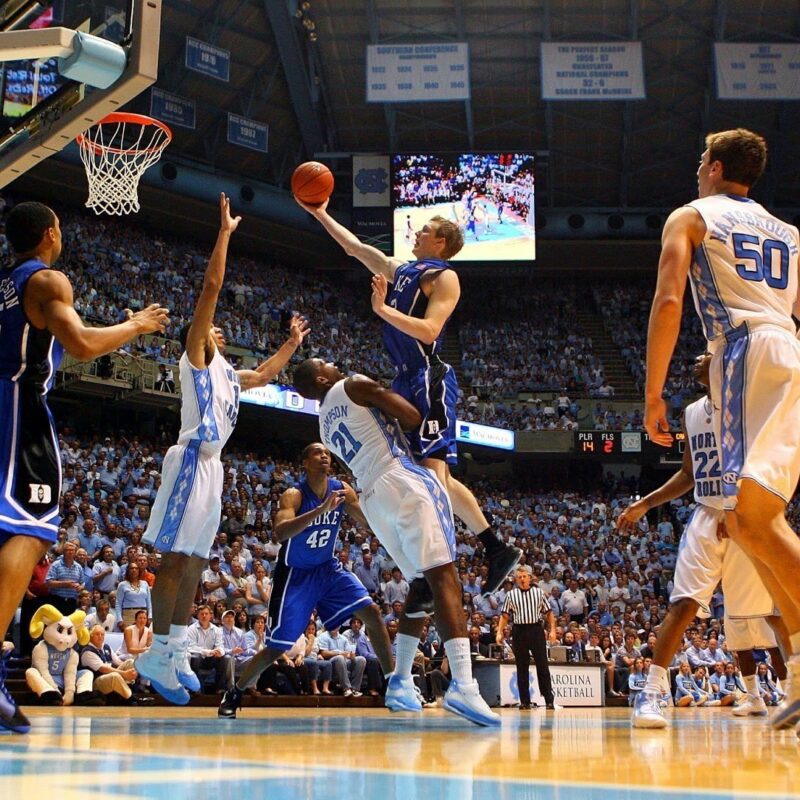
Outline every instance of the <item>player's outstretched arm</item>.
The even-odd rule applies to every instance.
[[[631,533],[635,525],[648,511],[683,495],[692,489],[695,483],[692,464],[691,450],[688,441],[683,454],[681,469],[669,478],[663,485],[644,497],[630,504],[617,518],[617,528],[624,533]]]
[[[222,288],[226,267],[227,254],[230,238],[237,228],[241,220],[240,216],[232,217],[230,210],[230,199],[222,192],[219,199],[220,213],[220,230],[205,273],[202,290],[195,309],[187,338],[186,350],[189,361],[194,366],[201,369],[207,366],[205,353],[208,334],[213,322],[219,294]]]
[[[298,204],[318,220],[329,234],[345,251],[348,255],[356,258],[372,272],[376,274],[383,274],[389,281],[393,279],[396,268],[402,264],[402,260],[389,257],[377,249],[360,241],[358,237],[330,216],[327,212],[328,201],[327,200],[319,206],[311,206],[300,201],[295,198]]]
[[[348,483],[343,483],[344,499],[345,509],[351,518],[352,518],[360,525],[370,531],[370,525],[360,506],[358,496],[354,489]]]
[[[419,426],[423,420],[419,411],[403,397],[372,380],[363,376],[355,376],[346,379],[344,387],[346,393],[351,400],[361,406],[378,408],[390,417],[396,419],[405,431]]]
[[[157,304],[151,305],[139,312],[130,315],[126,322],[103,328],[85,326],[75,309],[73,290],[68,278],[62,273],[51,269],[37,271],[29,280],[26,290],[26,305],[30,301],[37,313],[31,322],[47,328],[72,356],[80,360],[89,360],[111,352],[142,334],[163,333],[169,323],[168,310]]]
[[[668,447],[672,441],[666,418],[666,406],[662,396],[672,355],[679,335],[686,282],[694,251],[703,239],[705,227],[698,212],[690,207],[682,207],[673,212],[666,222],[662,237],[662,247],[658,270],[658,280],[649,318],[646,365],[645,429],[655,443]]]
[[[404,333],[428,345],[435,342],[455,308],[460,297],[460,284],[457,274],[452,270],[443,270],[435,278],[424,318],[418,318],[404,314],[386,303],[388,284],[385,276],[378,274],[372,278],[372,295],[371,302],[373,310],[379,317]]]
[[[253,370],[236,370],[242,390],[246,390],[266,385],[274,379],[288,362],[311,330],[306,319],[298,314],[294,314],[290,323],[290,334],[286,341],[275,354],[260,364]]]
[[[336,508],[345,500],[345,492],[341,490],[332,491],[321,505],[299,516],[295,515],[302,502],[301,492],[294,488],[289,488],[281,495],[279,503],[279,510],[275,517],[274,531],[280,542],[286,541],[304,530],[320,515]]]

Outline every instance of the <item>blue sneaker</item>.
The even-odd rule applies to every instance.
[[[189,693],[180,683],[178,679],[173,653],[169,651],[154,651],[152,648],[136,660],[135,667],[140,676],[150,681],[152,687],[163,697],[170,702],[177,705],[184,705],[188,703],[190,698]]]
[[[0,654],[0,728],[4,728],[13,732],[22,734],[30,732],[31,725],[28,719],[19,708],[5,685],[7,663],[9,656]],[[0,640],[0,647],[3,641]]]
[[[669,722],[664,715],[661,703],[661,696],[654,692],[648,692],[644,690],[638,693],[634,701],[632,720],[632,727],[637,728],[654,729],[669,728]]]
[[[467,683],[460,683],[453,679],[444,697],[443,704],[444,708],[476,724],[484,726],[498,726],[502,723],[500,716],[492,712],[480,693],[478,683],[474,679]]]
[[[199,693],[202,687],[199,679],[192,669],[190,663],[188,651],[184,645],[175,651],[175,663],[178,681],[185,689],[191,692]]]
[[[397,712],[401,711],[418,712],[422,712],[422,705],[417,687],[412,677],[402,677],[392,674],[389,679],[385,699],[385,705],[390,711]]]

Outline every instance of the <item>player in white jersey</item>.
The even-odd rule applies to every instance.
[[[686,628],[697,615],[709,616],[711,597],[721,580],[725,596],[725,628],[729,649],[737,652],[749,695],[737,715],[767,715],[767,709],[758,692],[752,648],[769,648],[774,659],[782,669],[783,661],[770,628],[774,629],[784,645],[788,645],[788,636],[781,618],[774,613],[774,603],[751,561],[725,533],[720,460],[715,431],[713,404],[709,395],[686,407],[684,418],[686,444],[681,469],[662,486],[628,506],[617,519],[620,532],[631,533],[638,521],[649,511],[694,489],[695,509],[683,533],[676,565],[668,615],[660,626],[645,689],[637,695],[631,724],[639,728],[661,728],[669,726],[659,702],[664,690],[669,691],[668,667],[679,647]],[[695,378],[707,388],[710,355],[699,357],[695,367]],[[770,626],[762,624],[765,617]]]
[[[690,278],[697,311],[702,321],[711,354],[711,390],[716,403],[721,455],[721,477],[728,532],[754,562],[789,630],[792,656],[788,665],[787,696],[770,722],[776,728],[790,727],[800,718],[800,541],[786,520],[785,511],[800,476],[800,350],[791,313],[800,311],[797,302],[800,237],[796,228],[777,219],[747,196],[766,165],[766,144],[761,137],[743,128],[709,135],[698,171],[699,199],[671,213],[664,228],[657,287],[651,311],[647,347],[645,426],[653,441],[666,446],[671,442],[662,392],[680,327],[686,279]]]
[[[179,443],[168,450],[162,466],[162,481],[143,540],[162,552],[162,563],[153,593],[153,647],[137,661],[137,669],[164,698],[181,705],[189,701],[188,689],[199,692],[200,685],[189,664],[186,640],[187,623],[197,586],[220,522],[223,471],[220,454],[236,424],[240,391],[268,384],[281,370],[309,332],[305,320],[296,316],[292,319],[289,338],[276,354],[253,370],[235,370],[223,357],[225,342],[213,320],[224,277],[229,240],[242,218],[231,216],[229,198],[220,195],[220,231],[204,277],[203,287],[191,322],[181,334],[184,351],[179,363],[182,397]]]
[[[498,725],[501,719],[488,708],[472,675],[469,641],[464,627],[460,584],[455,568],[455,536],[453,518],[447,493],[434,473],[414,462],[400,427],[410,429],[421,424],[421,413],[404,398],[364,376],[346,377],[336,366],[317,359],[307,359],[294,371],[293,382],[300,395],[320,401],[319,422],[322,441],[353,473],[361,491],[361,508],[375,534],[408,580],[425,577],[432,591],[437,623],[444,645],[453,678],[444,700],[445,708],[479,725]],[[396,666],[387,688],[386,705],[392,710],[421,711],[421,705],[412,688],[411,669],[425,619],[402,616],[397,637]]]

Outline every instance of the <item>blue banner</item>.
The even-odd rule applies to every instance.
[[[150,116],[172,125],[195,130],[196,124],[196,109],[194,101],[164,91],[154,87],[151,91]]]
[[[230,52],[187,35],[186,42],[185,67],[191,70],[227,82],[230,78]]]
[[[228,113],[227,142],[265,153],[268,152],[268,126],[264,123],[236,115]]]

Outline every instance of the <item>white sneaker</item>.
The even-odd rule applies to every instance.
[[[632,727],[636,728],[657,729],[669,727],[669,723],[664,714],[661,705],[661,696],[654,692],[641,691],[635,699],[633,708],[632,723]]]
[[[787,729],[796,725],[800,722],[800,657],[795,656],[787,662],[787,677],[783,685],[785,696],[770,719],[770,724],[775,730]]]
[[[755,716],[768,716],[768,709],[762,697],[758,697],[748,694],[744,700],[740,704],[733,708],[733,715],[738,717]]]
[[[166,650],[156,650],[152,648],[138,657],[135,663],[135,667],[140,676],[149,680],[151,685],[160,695],[173,704],[184,705],[189,702],[190,696],[178,679],[173,652]]]
[[[721,700],[717,699],[709,701],[705,704],[706,707],[717,706],[721,706]]]
[[[402,678],[393,674],[389,678],[385,699],[385,705],[389,710],[394,712],[405,711],[418,712],[422,710],[421,695],[418,688],[410,676]]]
[[[500,726],[501,718],[490,709],[481,695],[477,681],[473,679],[467,683],[461,683],[453,679],[444,697],[444,708],[476,724],[486,726]]]
[[[188,651],[184,645],[175,649],[174,654],[174,658],[177,676],[179,683],[186,689],[191,692],[201,692],[201,685],[199,679],[192,669],[190,663],[190,659]]]

